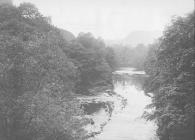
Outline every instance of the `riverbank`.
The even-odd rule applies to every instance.
[[[114,112],[118,111],[116,110],[121,110],[124,108],[125,108],[126,103],[125,103],[126,101],[122,96],[117,94],[113,91],[109,90],[105,90],[107,91],[97,93],[92,96],[83,96],[77,97],[77,98],[81,105],[84,111],[84,117],[90,120],[90,124],[89,122],[84,128],[87,132],[87,134],[86,138],[91,138],[103,132],[103,129],[108,123],[111,119]],[[117,104],[121,104],[116,106],[116,102]],[[120,107],[119,106],[121,107],[117,109],[116,107]]]
[[[127,68],[119,70],[113,73],[113,80],[114,88],[113,92],[108,92],[101,93],[96,96],[92,96],[81,99],[84,104],[85,110],[88,114],[85,116],[92,120],[92,124],[87,125],[85,128],[88,132],[88,140],[145,140],[149,140],[156,139],[155,135],[156,125],[152,122],[147,122],[141,117],[145,110],[145,106],[151,102],[151,99],[145,95],[142,89],[142,83],[145,78],[145,75],[143,71],[137,71],[131,68]]]

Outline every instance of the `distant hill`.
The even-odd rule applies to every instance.
[[[110,46],[118,44],[127,45],[133,47],[137,46],[138,44],[142,44],[147,45],[154,42],[157,39],[162,35],[162,32],[160,31],[135,31],[131,32],[128,36],[121,40],[107,40],[106,43],[109,47]]]
[[[159,38],[162,34],[162,32],[160,31],[133,31],[135,32],[131,32],[123,41],[122,39],[122,44],[128,45],[135,46],[138,44],[142,44],[146,45],[152,43],[155,39]]]
[[[60,31],[65,40],[70,41],[75,39],[75,36],[70,32],[66,30],[62,29],[60,29]]]
[[[12,4],[12,0],[0,0],[0,5],[3,4]]]

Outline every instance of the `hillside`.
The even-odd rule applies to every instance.
[[[160,31],[145,31],[142,30],[138,31],[134,31],[130,33],[123,39],[119,40],[108,40],[106,41],[107,45],[113,46],[111,45],[121,44],[126,46],[128,45],[130,47],[135,47],[139,44],[142,44],[147,45],[152,43],[162,35],[162,32]]]

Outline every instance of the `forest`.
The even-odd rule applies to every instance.
[[[0,140],[62,140],[83,139],[84,132],[81,127],[89,121],[82,118],[83,111],[79,103],[75,97],[79,95],[90,95],[93,88],[98,87],[103,89],[107,88],[112,89],[112,77],[111,73],[114,67],[113,56],[105,45],[102,39],[95,39],[91,33],[80,33],[77,38],[71,34],[52,25],[50,18],[43,16],[33,4],[27,3],[22,3],[18,7],[8,4],[4,4],[0,5]]]
[[[113,51],[115,60],[115,67],[133,67],[137,69],[138,70],[144,70],[144,65],[149,49],[150,48],[152,44],[147,45],[141,44],[136,45],[135,47],[131,47],[130,45],[116,44],[115,44],[111,46],[111,47]]]
[[[0,4],[0,140],[84,140],[88,138],[87,133],[83,127],[87,124],[92,123],[90,119],[85,117],[84,111],[77,97],[86,96],[92,96],[97,94],[101,91],[111,90],[113,92],[114,87],[113,82],[113,71],[120,67],[133,67],[139,70],[144,70],[147,76],[144,85],[144,90],[147,95],[151,95],[152,103],[145,107],[153,111],[143,112],[143,117],[148,121],[154,121],[157,126],[156,134],[159,140],[194,140],[194,130],[195,106],[194,102],[195,92],[195,55],[194,24],[195,17],[194,12],[184,17],[174,17],[171,22],[164,31],[162,36],[154,43],[147,46],[143,44],[139,44],[134,48],[127,46],[119,45],[107,46],[103,39],[94,37],[91,33],[80,33],[76,38],[72,33],[54,26],[50,18],[42,15],[37,7],[30,3],[23,3],[18,6],[10,4]]]
[[[163,36],[159,40],[159,41],[152,45],[149,51],[145,64],[145,71],[149,76],[145,85],[145,91],[152,94],[152,103],[146,107],[151,108],[154,110],[151,112],[145,112],[144,117],[149,120],[155,120],[158,126],[157,133],[160,140],[194,140],[194,131],[195,125],[194,121],[195,115],[195,106],[194,102],[195,92],[195,50],[194,29],[194,25],[195,17],[194,12],[185,17],[174,17],[172,20],[170,25],[166,27]]]

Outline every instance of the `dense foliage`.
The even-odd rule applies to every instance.
[[[17,7],[10,5],[0,5],[0,139],[5,140],[75,140],[83,139],[84,133],[82,126],[86,124],[88,120],[82,117],[83,113],[79,103],[75,97],[74,92],[80,93],[89,93],[89,89],[93,88],[96,86],[105,86],[112,85],[111,73],[112,62],[109,61],[108,56],[112,56],[104,44],[100,39],[96,39],[90,34],[81,34],[75,39],[70,42],[70,37],[73,38],[70,34],[67,40],[62,33],[63,31],[51,25],[51,20],[48,18],[42,15],[34,5],[28,3],[24,3]]]
[[[146,46],[142,44],[138,44],[136,47],[132,47],[127,45],[116,45],[112,46],[113,50],[114,50],[116,65],[119,67],[132,67],[143,70],[144,68],[144,64],[148,51],[149,46]]]
[[[67,56],[72,59],[72,61],[77,68],[78,72],[78,78],[76,84],[76,93],[88,94],[90,93],[90,89],[92,89],[98,86],[101,87],[108,87],[108,86],[112,87],[112,77],[111,73],[114,66],[111,60],[110,62],[109,59],[112,53],[113,52],[108,50],[110,49],[106,47],[104,43],[101,39],[96,39],[89,33],[80,33],[77,38],[66,46],[63,47],[64,52],[66,52]]]
[[[195,56],[194,23],[194,12],[186,17],[177,17],[172,20],[172,24],[168,26],[164,32],[164,34],[158,43],[154,44],[151,48],[149,52],[145,66],[145,70],[149,77],[145,85],[145,91],[153,93],[152,104],[148,105],[149,108],[153,108],[155,109],[150,113],[145,112],[144,116],[149,120],[156,120],[158,128],[157,133],[160,139],[161,140],[194,140],[194,130],[195,106],[194,102],[195,92]]]

